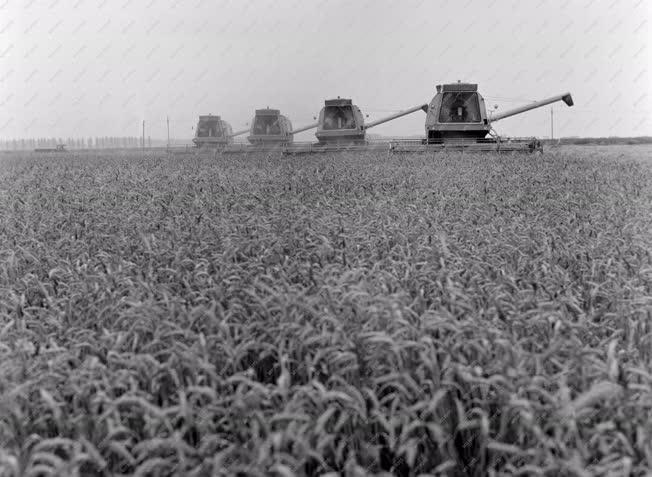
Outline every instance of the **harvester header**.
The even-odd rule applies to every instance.
[[[220,116],[211,114],[207,115],[200,115],[195,132],[195,136],[193,141],[197,147],[221,147],[232,142],[233,133],[231,125],[222,119]]]

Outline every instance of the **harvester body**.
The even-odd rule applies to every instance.
[[[345,150],[349,151],[358,150],[387,150],[388,143],[371,142],[366,139],[366,131],[371,128],[414,112],[420,110],[426,111],[428,105],[422,105],[402,111],[366,124],[365,125],[363,113],[357,105],[353,104],[352,99],[339,98],[326,100],[324,106],[320,111],[318,122],[301,130],[317,127],[316,134],[318,143],[297,143],[289,145],[282,150],[287,154],[297,154],[319,152],[333,152]]]
[[[477,90],[477,84],[458,83],[454,84],[437,85],[437,93],[428,106],[425,126],[427,142],[432,143],[442,139],[463,139],[483,138],[490,132],[490,126],[487,116],[484,100]]]
[[[292,125],[288,118],[280,114],[279,109],[257,109],[251,123],[250,135],[247,138],[252,145],[277,144],[287,144],[293,142]]]
[[[233,143],[233,131],[231,125],[217,115],[200,115],[197,125],[193,142],[198,147],[220,147]]]
[[[319,114],[317,130],[315,134],[320,144],[349,144],[364,143],[365,137],[364,117],[359,108],[353,104],[351,99],[336,99],[326,100],[324,105]]]
[[[421,141],[392,141],[389,148],[393,151],[408,152],[447,150],[512,152],[533,152],[542,150],[542,143],[535,138],[520,139],[502,138],[493,131],[492,124],[496,121],[559,101],[562,101],[569,106],[573,106],[573,101],[569,92],[489,116],[484,99],[478,91],[477,84],[459,82],[450,84],[436,85],[437,93],[428,106],[425,127],[425,139]]]
[[[266,152],[276,151],[292,145],[294,141],[294,134],[317,127],[317,124],[313,124],[293,130],[291,121],[286,116],[282,115],[278,109],[265,108],[256,110],[255,115],[251,122],[250,128],[233,134],[233,136],[248,132],[248,143],[232,143],[225,147],[224,152],[229,153]]]

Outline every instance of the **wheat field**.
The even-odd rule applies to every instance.
[[[299,157],[170,156],[160,153],[5,154],[0,157],[0,476],[227,475],[573,476],[646,475],[652,467],[652,151],[649,146],[558,148],[540,155],[448,154],[430,155],[342,154]]]

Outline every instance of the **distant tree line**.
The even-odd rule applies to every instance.
[[[39,148],[53,148],[60,144],[64,144],[67,150],[81,149],[136,148],[144,147],[142,137],[106,137],[70,138],[39,138],[17,139],[0,139],[0,150],[33,150]],[[147,137],[145,147],[166,147],[167,140]],[[170,145],[180,145],[191,144],[189,140],[181,140],[171,139]]]
[[[106,137],[70,138],[38,138],[18,139],[4,140],[0,141],[0,149],[5,150],[32,150],[38,148],[50,148],[63,143],[67,149],[91,149],[114,148],[127,148],[142,147],[142,138],[136,137]],[[151,145],[151,138],[149,142]]]

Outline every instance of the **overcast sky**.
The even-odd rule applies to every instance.
[[[173,138],[192,137],[198,114],[220,114],[236,131],[250,121],[256,107],[277,107],[297,126],[310,123],[328,97],[351,97],[371,120],[431,100],[436,84],[460,80],[477,83],[489,106],[498,105],[501,110],[570,90],[576,103],[571,109],[560,103],[554,104],[555,136],[652,135],[652,86],[651,3],[646,0],[511,1],[504,0],[393,1],[375,0],[324,1],[80,0],[0,0],[0,139],[38,137],[139,136],[143,118],[149,137],[165,138],[168,115]],[[495,123],[498,133],[517,136],[550,135],[550,106]],[[424,134],[425,113],[421,111],[369,131],[394,135]],[[314,139],[313,130],[296,139]]]

